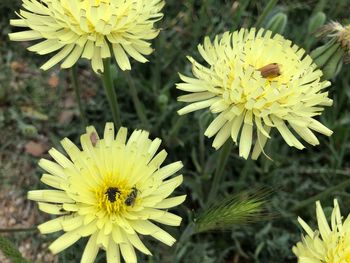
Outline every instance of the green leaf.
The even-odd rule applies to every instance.
[[[10,241],[6,238],[2,236],[0,236],[0,248],[4,255],[14,263],[30,263],[32,262],[25,259],[24,259],[18,249],[13,245],[11,241]]]

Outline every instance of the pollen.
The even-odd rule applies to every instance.
[[[132,187],[129,186],[127,182],[117,182],[111,179],[113,177],[107,176],[105,180],[101,186],[95,192],[97,203],[97,209],[101,211],[105,211],[108,215],[116,215],[121,214],[127,210],[127,205],[124,203],[127,199],[129,194],[132,190]]]

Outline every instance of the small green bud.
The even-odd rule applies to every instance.
[[[335,37],[322,46],[317,48],[311,52],[310,56],[314,59],[315,64],[323,71],[323,79],[331,79],[335,77],[339,72],[341,68],[343,63],[343,59],[346,54],[346,51],[337,40]]]
[[[319,47],[318,47],[312,51],[310,55],[314,60],[318,58],[320,56],[328,49],[336,43],[336,39],[333,38],[333,39],[329,41],[325,44]]]
[[[349,62],[350,54],[350,25],[344,26],[338,22],[333,21],[323,26],[318,30],[317,35],[318,37],[331,38],[326,44],[318,48],[311,52],[311,56],[314,60],[318,67],[323,70],[325,79],[330,79],[335,77],[339,72],[343,64]]]
[[[318,12],[310,18],[308,26],[308,32],[311,34],[313,34],[317,29],[325,24],[326,20],[326,15],[322,12]]]
[[[335,77],[340,71],[342,67],[343,63],[343,57],[345,53],[345,51],[341,48],[339,48],[322,69],[323,73],[325,79],[331,79]]]
[[[284,30],[285,30],[288,19],[287,15],[284,13],[280,12],[276,14],[267,22],[266,29],[270,30],[274,33],[283,34]]]
[[[163,106],[163,105],[167,105],[169,100],[168,96],[166,94],[162,94],[158,96],[158,103]]]
[[[36,110],[31,107],[21,107],[22,114],[26,117],[28,117],[32,119],[44,121],[46,121],[50,118],[47,115],[40,112]]]
[[[38,134],[38,132],[35,126],[21,123],[20,125],[19,123],[19,127],[23,135],[28,136],[34,136]]]
[[[331,41],[311,52],[310,56],[314,59],[314,61],[319,68],[323,68],[326,64],[336,53],[340,46],[340,45],[338,42],[334,41],[331,40]]]

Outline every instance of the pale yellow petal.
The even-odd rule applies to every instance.
[[[198,110],[209,107],[214,103],[221,99],[216,98],[212,98],[203,101],[197,102],[192,103],[182,108],[183,109],[178,110],[178,114],[181,115],[182,115]]]
[[[44,223],[39,225],[38,227],[39,231],[43,234],[46,234],[56,232],[62,230],[63,228],[61,224],[62,220],[63,222],[63,217],[59,217],[54,219],[53,219]]]
[[[247,159],[249,155],[251,148],[252,145],[253,127],[252,125],[245,123],[243,126],[243,127],[240,139],[239,150],[239,155],[244,158]]]
[[[206,130],[204,134],[206,136],[210,138],[213,136],[224,126],[227,121],[226,117],[225,116],[226,113],[224,112],[222,113],[220,113],[210,124]]]
[[[132,235],[128,234],[127,237],[131,244],[137,249],[143,253],[148,255],[152,255],[152,254],[139,238],[138,234],[134,234]]]
[[[215,137],[214,142],[213,140],[212,146],[217,150],[225,143],[230,136],[232,126],[232,122],[227,122],[220,130]]]
[[[86,246],[85,247],[80,263],[92,263],[94,262],[99,250],[99,247],[96,242],[97,238],[97,234],[93,234],[89,239],[89,240]],[[107,254],[108,256],[108,253]]]
[[[318,225],[319,230],[323,239],[323,240],[327,240],[331,232],[330,228],[324,213],[321,205],[319,201],[317,201],[316,204],[316,213]]]
[[[164,200],[160,202],[156,205],[153,207],[160,209],[166,209],[171,208],[177,206],[185,201],[186,197],[186,195],[181,195],[183,196],[179,196],[165,199]]]
[[[74,46],[74,44],[71,44],[66,46],[54,56],[50,59],[43,65],[41,67],[42,70],[47,70],[51,68],[60,62],[69,55],[69,53],[73,50]]]
[[[39,210],[40,210],[46,213],[58,215],[66,214],[67,212],[63,210],[63,206],[62,205],[52,204],[42,202],[38,202],[38,204]]]
[[[311,124],[310,122],[309,128],[323,134],[327,136],[330,136],[334,133],[332,131],[322,124],[316,120],[312,119]]]
[[[68,197],[68,196],[64,191],[54,190],[33,190],[28,192],[28,199],[35,201],[47,202],[58,203],[75,203],[75,201]]]
[[[261,133],[259,129],[257,132],[257,137],[258,135],[257,141],[253,149],[252,156],[251,158],[254,160],[255,160],[260,156],[261,152],[264,152],[264,150],[263,150],[267,141],[268,137],[267,137],[262,133]],[[269,135],[271,128],[272,127],[267,126],[264,128],[266,135]]]
[[[175,242],[176,241],[173,237],[163,230],[154,224],[146,220],[139,221],[135,220],[130,222],[131,224],[138,233],[145,235],[150,235],[157,239],[158,240],[169,246],[172,246]]]
[[[116,61],[121,69],[124,71],[126,70],[130,70],[131,68],[130,62],[124,50],[121,45],[117,44],[113,44],[113,50]]]
[[[61,68],[69,68],[73,66],[78,60],[81,56],[83,51],[83,47],[76,45],[72,52],[70,54],[61,65]]]
[[[106,253],[107,263],[120,263],[120,256],[119,245],[114,242],[111,240],[110,240],[108,248],[106,249]]]
[[[136,254],[133,246],[129,243],[122,243],[119,245],[121,252],[121,253],[126,263],[136,263],[137,261]]]
[[[76,242],[81,238],[81,236],[78,231],[71,231],[73,232],[68,232],[64,234],[54,241],[49,247],[49,248],[53,254],[56,254],[64,250],[72,245]]]
[[[15,41],[28,41],[35,40],[43,38],[42,37],[41,33],[33,30],[27,30],[29,31],[25,31],[14,33],[9,34],[9,36],[10,40]]]
[[[63,178],[66,178],[66,175],[62,167],[56,163],[45,159],[41,159],[38,164],[39,164],[40,167],[53,175]]]
[[[305,231],[309,236],[314,236],[314,232],[310,227],[304,220],[299,217],[298,216],[298,221],[299,223]]]
[[[158,171],[153,174],[153,176],[158,178],[159,180],[163,180],[174,174],[180,170],[183,166],[182,162],[180,161],[178,161],[162,167]]]

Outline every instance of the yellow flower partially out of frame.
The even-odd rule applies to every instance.
[[[199,52],[208,65],[202,65],[191,57],[187,57],[192,64],[193,78],[179,74],[183,83],[177,84],[177,88],[192,94],[180,96],[178,100],[189,104],[177,112],[181,115],[208,107],[212,113],[218,114],[205,132],[206,136],[211,137],[216,135],[213,144],[216,149],[220,148],[230,136],[235,143],[239,143],[239,155],[246,159],[250,154],[254,142],[253,138],[256,138],[255,145],[252,151],[252,158],[257,160],[270,136],[270,128],[276,128],[289,146],[303,149],[304,147],[291,131],[290,127],[303,139],[313,146],[320,143],[312,131],[316,131],[325,135],[330,136],[332,132],[313,117],[320,115],[325,106],[332,106],[332,100],[328,98],[328,93],[323,90],[331,84],[327,81],[321,81],[322,72],[317,69],[310,56],[305,55],[305,51],[277,33],[272,37],[272,32],[261,29],[258,32],[253,28],[240,30],[232,33],[226,32],[221,36],[216,36],[213,44],[207,36],[203,45],[198,46]]]
[[[154,23],[160,20],[164,15],[160,12],[164,5],[164,0],[78,0],[23,0],[23,9],[18,13],[19,19],[10,20],[11,25],[29,29],[21,32],[9,34],[10,39],[14,41],[29,41],[43,39],[43,41],[28,48],[28,50],[43,55],[59,51],[40,68],[47,70],[62,61],[61,68],[71,68],[81,57],[91,60],[92,66],[95,72],[104,72],[103,59],[111,57],[112,52],[121,70],[130,70],[131,66],[128,56],[132,57],[136,60],[143,63],[149,61],[143,56],[152,53],[151,44],[147,41],[155,38],[159,34],[159,30],[154,28]]]
[[[68,158],[54,148],[49,151],[55,162],[43,159],[39,163],[40,167],[47,171],[40,180],[55,190],[33,190],[28,193],[28,198],[38,202],[39,209],[49,214],[58,215],[58,217],[38,226],[41,233],[46,234],[61,231],[66,232],[52,243],[49,248],[54,253],[58,253],[70,246],[83,237],[90,237],[81,259],[82,263],[93,262],[100,248],[106,250],[107,263],[114,263],[121,262],[120,253],[126,262],[135,263],[137,260],[134,248],[146,254],[151,255],[149,250],[140,239],[139,235],[149,235],[169,246],[173,245],[176,239],[152,222],[173,226],[179,226],[182,218],[166,210],[182,203],[186,196],[169,197],[173,192],[183,181],[184,176],[180,175],[167,179],[182,168],[182,162],[175,162],[160,168],[167,155],[164,150],[156,154],[161,142],[159,138],[150,141],[148,132],[140,130],[134,131],[128,140],[126,128],[120,128],[115,138],[113,123],[107,123],[105,127],[104,138],[100,140],[93,126],[88,127],[86,133],[81,136],[82,151],[66,137],[60,142],[70,158]]]
[[[350,262],[350,215],[342,223],[342,218],[337,200],[335,198],[334,202],[334,206],[331,217],[331,227],[328,223],[320,203],[318,200],[316,203],[316,213],[318,226],[318,230],[312,230],[310,226],[305,221],[300,218],[298,218],[299,223],[306,232],[306,236],[302,236],[302,241],[297,243],[293,248],[293,252],[298,258],[298,263],[345,263]]]

